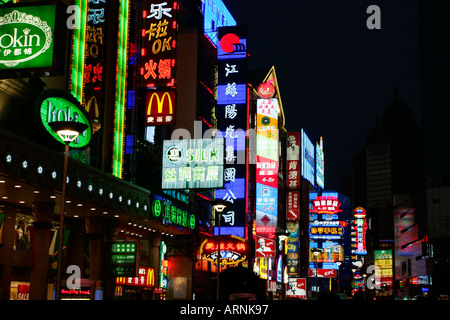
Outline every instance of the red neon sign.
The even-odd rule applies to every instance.
[[[225,265],[230,265],[237,264],[247,259],[248,252],[248,246],[244,239],[238,237],[232,236],[222,236],[220,244],[220,264]],[[206,239],[202,244],[200,248],[200,254],[207,260],[217,264],[218,257],[219,251],[219,247],[218,243],[216,239]]]
[[[342,202],[339,202],[337,197],[331,196],[317,196],[313,202],[313,209],[310,211],[314,213],[327,214],[336,214],[343,211],[340,209],[341,203]]]

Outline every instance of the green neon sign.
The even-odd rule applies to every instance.
[[[0,69],[7,70],[11,69],[40,68],[52,67],[53,63],[54,30],[55,26],[56,5],[44,5],[42,6],[37,6],[2,8],[0,10]]]
[[[87,117],[85,112],[82,107],[78,107],[72,102],[62,97],[56,96],[52,96],[44,99],[40,106],[40,116],[42,123],[47,131],[58,141],[64,144],[60,137],[50,128],[49,123],[57,121],[71,121],[80,122],[89,126],[79,137],[69,144],[70,147],[75,148],[81,148],[86,147],[89,143],[91,138],[92,132],[90,121]]]
[[[195,229],[196,224],[196,220],[195,215],[175,205],[170,203],[166,203],[158,199],[154,199],[152,205],[152,215],[156,218],[164,219],[166,222],[178,225],[192,230]]]

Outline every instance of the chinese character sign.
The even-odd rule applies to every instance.
[[[227,201],[228,205],[221,216],[221,234],[226,234],[244,237],[246,199],[246,184],[245,180],[247,167],[246,162],[246,132],[248,124],[247,119],[247,64],[246,43],[247,31],[245,27],[218,27],[219,40],[218,51],[218,72],[216,116],[218,129],[225,140],[225,165],[224,174],[225,182],[224,189],[216,190],[215,198]]]
[[[88,4],[85,39],[86,39],[85,52],[84,83],[84,105],[91,118],[96,120],[101,119],[103,110],[103,95],[104,83],[103,74],[105,49],[106,15],[107,6],[105,0],[90,0]]]
[[[287,183],[286,188],[289,190],[298,190],[300,186],[300,136],[299,132],[288,132],[287,135],[286,167],[287,175]]]
[[[278,99],[257,99],[256,146],[256,155],[257,159],[256,168],[256,234],[267,235],[275,232],[277,223],[278,207],[278,108]]]
[[[204,139],[164,140],[163,146],[162,189],[166,189],[217,188],[222,188],[224,183],[224,138],[216,138],[214,139]]]
[[[176,91],[174,90],[167,91],[146,91],[146,115],[145,124],[146,126],[163,125],[171,125],[175,123]]]
[[[141,53],[140,80],[141,87],[175,87],[175,81],[176,39],[177,33],[177,18],[178,5],[176,1],[168,1],[160,2],[149,0],[144,1]]]

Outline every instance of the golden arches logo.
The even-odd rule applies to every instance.
[[[174,92],[166,91],[164,92],[153,92],[148,100],[147,111],[147,116],[153,115],[155,114],[151,112],[155,106],[157,109],[157,114],[169,114],[169,115],[173,114],[174,96]],[[168,106],[168,113],[164,112],[167,108]],[[166,104],[166,100],[167,98],[167,102]]]
[[[154,274],[154,270],[153,268],[149,268],[147,271],[146,284],[146,286],[154,286],[155,277]]]
[[[96,119],[100,118],[99,117],[99,108],[97,100],[95,96],[92,96],[88,101],[86,105],[85,110],[92,116]],[[91,111],[91,106],[94,106],[94,114],[91,114],[90,109]]]

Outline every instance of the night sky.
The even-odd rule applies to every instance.
[[[381,116],[392,101],[395,87],[399,87],[399,97],[413,111],[416,124],[420,126],[420,108],[417,14],[417,0],[393,0],[373,1],[351,0],[303,0],[299,1],[223,0],[238,24],[248,25],[249,69],[264,66],[275,66],[288,131],[299,131],[303,128],[313,143],[323,136],[325,160],[325,189],[339,190],[341,176],[348,174],[353,156],[362,153],[366,138],[375,127],[377,116]],[[377,5],[381,11],[381,29],[368,30],[365,22],[373,14],[365,12],[370,5]]]

